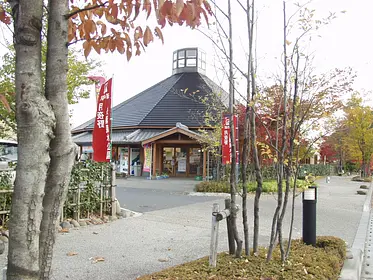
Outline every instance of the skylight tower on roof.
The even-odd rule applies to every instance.
[[[174,51],[173,56],[173,70],[172,74],[175,74],[191,72],[198,72],[205,75],[206,71],[206,53],[202,50],[198,48],[185,48]]]

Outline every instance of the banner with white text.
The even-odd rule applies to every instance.
[[[95,122],[93,132],[93,160],[99,162],[110,162],[111,158],[111,110],[112,88],[112,79],[110,79],[102,85],[97,101],[97,108]]]

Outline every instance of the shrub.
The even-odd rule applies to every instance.
[[[365,178],[358,176],[356,176],[351,179],[352,181],[363,182],[372,182],[372,178],[371,177],[367,177]]]
[[[195,191],[198,192],[206,192],[225,193],[229,193],[230,191],[230,185],[228,182],[222,181],[219,182],[215,181],[204,181],[206,182],[201,182],[195,186]]]
[[[102,163],[87,161],[86,163],[80,162],[75,164],[73,167],[70,178],[69,187],[64,208],[64,217],[68,218],[72,218],[77,211],[78,211],[76,203],[78,198],[80,200],[79,209],[81,215],[86,215],[89,213],[94,213],[99,211],[101,202],[100,188],[100,184],[105,185],[109,185],[111,173],[110,170],[110,165],[107,163]],[[79,188],[81,194],[77,194]]]
[[[299,170],[299,174],[298,178],[303,179],[304,179],[306,175],[311,174],[312,174],[315,176],[324,176],[332,174],[335,172],[335,168],[333,165],[315,164],[303,164],[305,165],[301,165]]]
[[[290,255],[288,259],[285,263],[281,263],[279,248],[274,249],[272,262],[266,263],[266,256],[267,250],[261,247],[257,256],[245,256],[240,259],[235,258],[227,253],[222,253],[218,255],[217,268],[212,268],[208,266],[208,257],[173,267],[148,275],[140,277],[139,280],[172,279],[183,279],[188,280],[201,279],[218,279],[222,280],[229,279],[297,279],[338,279],[345,258],[346,250],[346,246],[344,241],[335,237],[326,236],[324,237],[318,237],[316,247],[306,245],[300,240],[292,240]]]
[[[230,191],[230,186],[229,182],[221,181],[220,182],[214,181],[207,181],[205,182],[200,182],[200,183],[196,185],[195,190],[197,192],[206,192],[225,193],[229,193]],[[277,182],[274,180],[270,180],[266,181],[263,181],[262,192],[265,193],[270,193],[277,192]],[[248,192],[255,192],[257,186],[257,182],[251,182],[247,184]],[[297,188],[302,189],[306,189],[308,185],[306,181],[301,180],[297,180]],[[238,184],[238,190],[242,190],[242,184]],[[283,182],[283,187],[285,191],[285,182]],[[293,186],[293,182],[291,182],[291,186]]]

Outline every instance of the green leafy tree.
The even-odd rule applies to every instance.
[[[344,134],[344,143],[348,143],[348,150],[351,155],[355,155],[356,159],[361,160],[361,168],[363,177],[369,176],[370,172],[370,164],[373,153],[373,109],[369,106],[364,106],[361,98],[358,94],[354,94],[346,106],[345,111],[346,116],[344,122],[345,127],[348,132]]]
[[[9,52],[2,57],[2,66],[0,69],[0,98],[2,102],[0,102],[0,138],[12,137],[16,134],[15,103],[15,51],[10,45]],[[90,93],[87,85],[94,83],[86,77],[89,75],[100,66],[100,63],[92,60],[80,60],[78,52],[70,50],[68,54],[68,67],[69,69],[67,75],[67,95],[69,104],[75,104],[82,98],[88,98]],[[45,42],[42,47],[42,58],[43,80],[45,83],[46,56],[47,46]]]

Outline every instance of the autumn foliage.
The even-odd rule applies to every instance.
[[[206,0],[190,0],[186,1],[182,0],[173,1],[169,0],[128,0],[116,1],[112,0],[106,1],[97,0],[87,1],[77,1],[71,0],[71,14],[66,15],[69,19],[69,23],[68,40],[70,44],[79,41],[83,41],[84,54],[87,58],[93,48],[99,55],[102,50],[106,52],[112,52],[117,51],[122,54],[126,54],[129,61],[133,54],[139,55],[149,43],[153,41],[155,35],[163,42],[163,37],[161,29],[168,23],[171,25],[176,24],[188,26],[192,28],[200,26],[202,16],[208,23],[208,14],[212,14],[211,8]],[[153,10],[156,18],[156,26],[152,28],[148,26],[136,26],[135,22],[142,14],[148,20]]]

